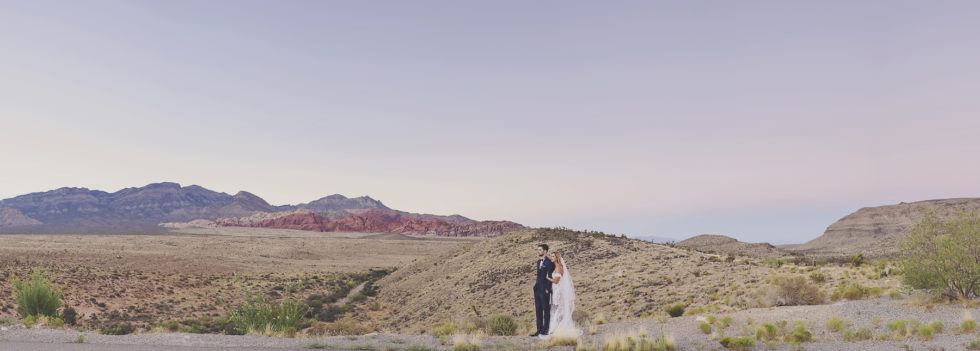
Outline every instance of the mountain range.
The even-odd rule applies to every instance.
[[[64,188],[18,196],[0,201],[0,232],[11,233],[116,233],[157,232],[181,223],[216,226],[259,226],[271,228],[291,228],[286,223],[305,216],[309,219],[347,224],[305,230],[331,231],[336,230],[390,232],[397,229],[406,234],[427,234],[457,236],[494,236],[509,230],[521,230],[524,226],[508,221],[475,221],[460,215],[443,216],[427,214],[418,214],[394,210],[367,196],[352,198],[334,194],[303,204],[275,206],[256,195],[242,190],[234,195],[214,191],[195,185],[183,187],[178,183],[164,182],[133,188],[127,188],[112,193],[84,188]],[[272,222],[252,221],[247,219],[256,216]]]

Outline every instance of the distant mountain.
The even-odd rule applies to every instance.
[[[701,234],[684,240],[675,244],[676,247],[693,249],[702,252],[715,253],[724,255],[731,254],[765,258],[772,257],[779,257],[788,253],[768,243],[751,243],[741,242],[736,239],[723,235],[705,234]]]
[[[294,205],[273,206],[260,197],[242,190],[233,196],[194,185],[183,187],[178,183],[163,182],[136,188],[126,188],[113,193],[83,188],[64,188],[18,196],[0,201],[0,233],[109,233],[154,232],[169,228],[210,225],[220,220],[225,225],[251,226],[260,221],[283,217],[283,214],[307,213],[314,214],[340,228],[352,228],[400,230],[396,233],[465,236],[475,233],[482,235],[501,228],[524,227],[514,223],[494,225],[489,222],[477,222],[459,215],[444,216],[412,213],[390,209],[381,202],[366,196],[351,198],[335,194],[306,203]],[[400,225],[416,226],[411,229],[398,229]]]
[[[787,247],[788,250],[815,256],[846,256],[860,253],[866,256],[875,257],[894,255],[898,252],[897,244],[911,226],[928,210],[935,210],[939,216],[950,217],[965,211],[980,211],[980,198],[954,198],[922,201],[893,205],[863,208],[842,218],[829,226],[823,235],[803,244]]]
[[[287,211],[299,209],[305,209],[321,213],[351,209],[390,209],[381,202],[366,196],[354,198],[348,198],[338,194],[328,196],[303,204],[279,206],[279,211]]]

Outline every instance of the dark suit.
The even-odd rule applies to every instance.
[[[552,289],[552,283],[546,278],[550,278],[556,266],[547,258],[542,258],[535,262],[537,274],[536,282],[534,286],[535,307],[537,334],[547,334],[549,330],[550,314],[550,305]]]

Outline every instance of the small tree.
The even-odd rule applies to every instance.
[[[902,253],[901,264],[903,268],[905,283],[915,288],[929,289],[936,293],[952,299],[960,296],[970,298],[980,296],[980,214],[963,212],[957,216],[948,218],[940,218],[933,210],[925,214],[923,218],[910,228],[908,234],[899,244]]]

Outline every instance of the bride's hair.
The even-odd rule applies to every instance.
[[[555,264],[557,268],[563,271],[563,267],[561,267],[561,265],[562,257],[560,253],[557,250],[552,252],[553,253],[551,254],[555,256],[555,259],[553,263]]]

